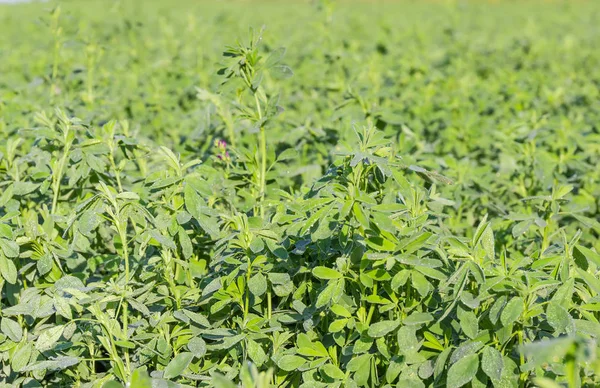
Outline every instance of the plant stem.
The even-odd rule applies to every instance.
[[[372,317],[374,313],[374,304],[371,304],[367,317],[366,324],[369,325],[371,321]],[[379,284],[375,282],[373,288],[372,296],[373,294],[373,296],[377,295],[378,291],[377,285]]]
[[[117,184],[119,192],[123,192],[123,190],[121,182],[120,175],[115,163],[114,159],[114,155],[112,150],[111,148],[110,158],[111,166],[113,169],[115,173],[116,181],[117,179]]]
[[[261,159],[260,182],[259,188],[260,200],[260,214],[264,219],[264,201],[266,186],[267,155],[266,144],[266,134],[262,122],[260,126],[259,143]],[[257,95],[255,92],[254,96],[256,104],[259,120],[262,121],[262,113],[260,103]]]
[[[60,188],[60,184],[62,180],[63,171],[68,157],[71,145],[71,142],[68,141],[65,145],[64,151],[58,166],[53,184],[53,198],[51,211],[53,215],[57,211],[58,199]]]
[[[524,384],[527,379],[527,373],[522,372],[521,369],[524,364],[525,364],[525,360],[523,352],[521,350],[520,355],[520,361],[519,370],[521,371],[520,378],[520,379]],[[518,335],[519,348],[522,348],[523,344],[523,329],[519,330],[517,335]]]
[[[249,286],[248,285],[250,280],[251,274],[251,264],[250,257],[248,257],[247,260],[246,284],[245,302],[244,307],[244,321],[246,321],[249,312],[250,294]]]
[[[128,284],[130,276],[129,256],[128,252],[126,230],[126,224],[124,227],[120,221],[117,224],[122,246],[122,251],[125,267],[125,293],[127,293],[129,289]],[[123,306],[122,316],[123,324],[123,336],[125,340],[128,340],[128,303],[125,295]],[[125,348],[125,357],[127,372],[130,370],[129,351]]]
[[[260,146],[261,148],[262,159],[261,163],[261,167],[260,196],[260,214],[264,219],[264,204],[266,185],[266,164],[267,166],[266,159],[266,136],[264,128],[261,126],[260,132],[261,142]]]
[[[270,288],[267,292],[267,316],[268,320],[270,320],[272,316],[272,302],[271,297],[272,297],[271,293],[271,289]]]

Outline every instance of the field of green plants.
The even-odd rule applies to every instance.
[[[307,387],[541,387],[600,387],[600,2],[588,1],[291,2],[257,1],[203,2],[192,1],[88,0],[0,6],[0,387]]]

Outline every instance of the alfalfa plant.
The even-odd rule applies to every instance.
[[[61,190],[61,186],[64,176],[65,170],[68,166],[73,146],[76,136],[75,131],[81,128],[79,120],[75,118],[70,118],[62,111],[56,108],[55,113],[56,119],[49,117],[43,112],[35,116],[36,122],[43,126],[32,131],[34,135],[40,139],[45,139],[48,145],[49,150],[54,150],[50,161],[52,197],[51,210],[52,214],[57,214]]]
[[[228,46],[223,55],[226,59],[225,67],[218,72],[226,77],[225,83],[234,80],[241,81],[243,89],[238,91],[238,114],[239,118],[250,120],[258,131],[258,168],[254,175],[258,191],[257,209],[262,218],[265,214],[265,202],[267,166],[268,155],[267,150],[267,125],[282,109],[278,106],[279,96],[270,94],[264,89],[263,80],[268,72],[275,72],[284,76],[289,76],[293,73],[290,68],[280,63],[285,51],[284,49],[275,50],[266,58],[262,56],[259,49],[265,27],[257,32],[251,28],[249,35],[248,43],[244,44],[239,42],[234,46]],[[253,104],[243,98],[243,90],[250,95]]]

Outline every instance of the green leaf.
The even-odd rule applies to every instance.
[[[139,195],[133,192],[121,192],[116,195],[116,198],[119,199],[131,201],[139,201],[140,199]]]
[[[166,379],[171,379],[180,376],[186,369],[192,360],[194,356],[191,352],[182,352],[173,358],[166,367],[164,371],[163,377]]]
[[[353,206],[353,211],[354,215],[359,222],[363,227],[367,229],[370,227],[369,222],[368,216],[358,202],[355,202]]]
[[[419,325],[424,324],[430,322],[434,320],[434,318],[432,315],[428,313],[415,312],[403,320],[403,324],[406,325]]]
[[[501,313],[507,302],[507,296],[505,295],[501,295],[500,297],[496,298],[495,302],[494,302],[489,310],[489,318],[492,323],[495,324],[500,318]]]
[[[71,290],[83,291],[85,290],[85,286],[82,281],[78,278],[74,276],[70,275],[66,275],[57,280],[54,285],[57,291],[67,293]]]
[[[398,329],[397,335],[397,340],[400,347],[399,351],[403,354],[408,355],[413,354],[419,351],[421,344],[416,335],[416,332],[419,328],[415,326],[403,326]]]
[[[24,372],[41,371],[47,370],[50,371],[60,370],[68,368],[79,363],[80,359],[76,357],[63,356],[59,356],[50,360],[46,360],[38,362],[31,364],[21,370]]]
[[[45,254],[47,255],[42,256],[37,262],[36,266],[39,274],[44,275],[48,273],[52,269],[54,262],[53,257],[49,254]]]
[[[250,278],[248,283],[248,287],[251,293],[256,296],[259,297],[266,292],[268,286],[266,277],[260,272]]]
[[[347,363],[346,368],[349,372],[354,372],[358,371],[367,366],[372,356],[369,354],[361,354],[363,355],[355,356]]]
[[[31,193],[37,189],[40,185],[32,182],[18,181],[20,182],[15,182],[13,185],[13,195],[16,196],[24,196]]]
[[[191,339],[190,340],[187,345],[188,350],[197,358],[201,358],[206,354],[207,350],[206,344],[204,340],[200,337],[195,337]]]
[[[485,345],[480,341],[476,341],[468,340],[460,343],[460,345],[453,352],[450,358],[450,363],[453,364],[459,360],[469,355],[477,353]]]
[[[26,368],[28,365],[33,354],[33,344],[29,342],[22,342],[16,347],[16,351],[12,355],[9,361],[13,369],[18,372]]]
[[[347,308],[339,304],[336,304],[331,306],[331,311],[337,315],[343,317],[347,318],[351,318],[352,316],[350,312],[349,312]]]
[[[278,155],[276,160],[278,162],[295,159],[298,155],[298,152],[293,148],[288,148],[282,152]]]
[[[217,220],[210,215],[204,201],[196,191],[190,184],[186,184],[184,191],[184,199],[186,208],[191,215],[196,219],[202,228],[204,230],[215,240],[219,238],[220,232]]]
[[[173,240],[170,237],[162,235],[158,230],[152,229],[148,231],[148,232],[151,237],[163,247],[175,250],[176,246]]]
[[[532,380],[535,385],[536,388],[563,388],[564,386],[557,382],[553,379],[544,377],[536,377]]]
[[[519,318],[522,313],[524,309],[523,299],[520,297],[515,297],[508,302],[502,311],[500,318],[501,322],[505,327],[514,322]]]
[[[212,384],[213,382],[215,388],[238,388],[238,386],[226,377],[219,373],[214,373],[212,377]]]
[[[7,257],[0,253],[0,273],[7,282],[11,284],[15,284],[17,280],[17,270],[15,265],[12,260],[8,259]]]
[[[334,333],[338,332],[344,329],[345,328],[348,321],[348,319],[344,318],[340,319],[338,319],[333,321],[329,326],[329,332]]]
[[[270,68],[270,71],[274,77],[281,79],[289,78],[290,77],[294,74],[292,70],[289,66],[285,65],[275,65]]]
[[[65,325],[56,325],[58,326],[51,327],[41,332],[35,344],[36,349],[41,352],[51,349],[54,345],[60,338],[63,332]]]
[[[573,254],[576,259],[576,263],[578,261],[577,258],[582,258],[580,259],[586,260],[590,263],[600,267],[600,254],[589,249],[578,245],[573,248]],[[581,269],[587,270],[587,268],[583,268]]]
[[[504,363],[502,355],[499,351],[494,348],[490,346],[485,346],[482,352],[481,368],[484,372],[491,380],[495,382],[500,380],[502,376],[502,372],[504,367]]]
[[[281,369],[288,372],[296,370],[307,361],[302,357],[294,355],[283,355],[277,362],[277,366]]]
[[[7,336],[14,342],[20,342],[23,334],[23,331],[20,325],[15,321],[6,317],[2,319],[0,326],[1,331]]]
[[[371,325],[368,330],[368,335],[373,338],[382,337],[394,331],[400,325],[400,321],[394,321],[389,320],[377,322]]]
[[[434,377],[437,379],[441,376],[445,369],[446,363],[450,354],[452,349],[450,348],[446,348],[439,354],[435,361],[434,366]]]
[[[102,385],[102,388],[123,388],[123,385],[117,381],[113,380],[107,382]]]
[[[562,333],[568,330],[566,329],[573,326],[573,319],[567,310],[556,302],[550,302],[547,306],[546,311],[546,315],[548,323],[558,332]]]
[[[398,290],[401,287],[405,285],[409,278],[411,273],[411,271],[404,269],[399,271],[396,275],[394,275],[391,281],[391,285],[394,290]]]
[[[291,279],[288,273],[282,273],[270,272],[266,275],[268,276],[270,282],[275,285],[281,285],[290,283]]]
[[[345,379],[346,376],[342,370],[336,366],[328,363],[323,366],[323,370],[326,375],[334,379],[341,380]]]
[[[193,254],[193,248],[191,240],[185,230],[181,227],[180,226],[178,233],[179,240],[181,248],[184,258],[189,259]]]
[[[479,359],[477,354],[471,354],[459,360],[449,368],[447,378],[447,388],[459,388],[470,382],[475,376],[479,368]]]
[[[493,231],[489,223],[482,234],[481,243],[485,251],[487,256],[490,260],[494,260],[495,256],[495,243]]]
[[[463,331],[469,338],[473,339],[478,336],[479,330],[479,324],[478,319],[474,313],[470,311],[466,311],[459,315],[460,326]]]
[[[298,351],[297,349],[298,354],[311,357],[325,357],[325,358],[329,357],[327,350],[322,343],[318,341],[314,342],[311,342],[308,336],[304,334],[300,334],[298,337]]]
[[[254,253],[259,253],[263,251],[265,247],[264,241],[260,237],[257,237],[253,238],[249,245],[250,250]]]
[[[20,250],[19,245],[14,241],[9,240],[1,238],[0,239],[0,248],[3,252],[6,257],[11,258],[15,258],[19,256],[19,252]]]
[[[398,376],[401,372],[403,367],[402,363],[397,362],[393,358],[390,362],[385,375],[387,381],[391,383],[395,381]]]
[[[367,245],[372,249],[377,251],[386,252],[393,252],[396,247],[395,243],[387,239],[382,236],[370,236],[366,241]]]
[[[512,234],[514,238],[517,238],[525,233],[530,227],[533,223],[533,221],[531,220],[525,220],[515,224],[515,225],[512,229]]]
[[[0,223],[0,238],[4,238],[8,240],[12,240],[14,238],[13,236],[13,232],[10,226],[2,223]]]
[[[132,388],[152,388],[152,381],[145,367],[141,367],[143,368],[138,368],[132,373],[131,382],[129,386]]]
[[[595,293],[600,294],[600,280],[586,271],[583,270],[579,268],[575,268],[577,272],[580,276]]]
[[[419,272],[415,271],[411,271],[412,284],[420,295],[423,297],[427,296],[432,289],[431,283]]]
[[[572,191],[574,187],[572,185],[568,184],[567,185],[563,185],[559,186],[556,190],[553,190],[552,198],[553,200],[557,200],[562,198]]]
[[[122,348],[131,349],[135,349],[135,343],[130,341],[122,340],[117,340],[113,342],[115,343],[115,345]]]
[[[247,351],[249,356],[255,364],[259,367],[263,365],[268,359],[268,357],[259,343],[251,339],[247,339]]]
[[[341,278],[343,276],[339,272],[333,269],[321,266],[320,266],[313,268],[312,272],[314,276],[320,279],[326,280],[337,279]]]
[[[332,282],[326,286],[319,294],[316,301],[316,306],[317,308],[321,308],[329,304],[333,297],[336,287],[336,283]]]

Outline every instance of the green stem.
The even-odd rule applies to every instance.
[[[546,220],[546,225],[543,230],[542,242],[540,250],[539,257],[537,258],[541,259],[543,255],[543,254],[548,247],[549,244],[548,239],[548,234],[550,227],[549,222],[551,221],[549,220],[550,219]]]
[[[271,290],[270,288],[267,293],[267,316],[268,320],[270,320],[272,316],[272,302],[271,297],[272,299]]]
[[[62,177],[67,158],[68,158],[71,145],[71,142],[67,142],[65,145],[64,151],[58,166],[58,170],[56,171],[56,175],[54,176],[53,189],[53,198],[51,211],[53,214],[57,211],[58,199],[60,188],[60,184],[62,180]]]
[[[245,300],[244,309],[244,321],[246,321],[249,312],[250,294],[249,286],[248,285],[250,280],[251,274],[251,262],[249,256],[247,259],[246,286]]]
[[[369,325],[371,321],[372,317],[374,313],[375,305],[373,304],[371,304],[367,317],[367,319],[366,324]],[[377,287],[378,283],[375,283],[373,287],[373,291],[372,295],[375,296],[377,295],[378,289]]]
[[[262,157],[261,163],[260,184],[260,213],[262,218],[264,218],[264,204],[266,185],[266,174],[267,166],[266,168],[267,163],[266,150],[266,136],[265,131],[262,126],[260,129],[260,137],[261,143],[260,145]]]
[[[95,348],[94,344],[95,344],[92,340],[89,345],[89,350],[91,357],[91,366],[90,368],[92,373],[92,377],[96,375],[96,368],[95,364],[98,359],[97,360],[95,357]],[[109,359],[105,359],[107,360],[111,360],[110,357]],[[105,360],[103,359],[99,359],[100,360]]]
[[[260,214],[264,219],[264,201],[266,186],[267,157],[266,142],[266,135],[264,127],[261,122],[260,129],[259,137],[260,145],[261,164],[260,177],[260,184],[259,188],[260,192]],[[260,121],[262,121],[262,113],[260,103],[257,95],[255,92],[254,96],[258,115]]]
[[[127,245],[126,224],[124,228],[120,221],[118,224],[118,230],[120,237],[122,246],[122,250],[125,267],[125,293],[127,293],[129,289],[128,284],[130,277],[130,271],[128,249]],[[123,306],[122,316],[123,324],[123,336],[125,340],[128,340],[128,303],[125,295]],[[130,368],[129,351],[125,348],[125,357],[127,372],[129,372]]]
[[[525,363],[525,358],[523,353],[521,350],[520,355],[520,365],[519,370],[521,371],[520,378],[521,382],[524,384],[527,379],[527,373],[522,372],[521,368]],[[517,334],[518,336],[519,348],[522,349],[523,345],[523,329],[519,330]]]
[[[113,168],[117,182],[119,192],[123,192],[123,190],[121,182],[120,175],[115,163],[114,159],[114,155],[112,150],[111,149],[110,157],[111,167]]]

